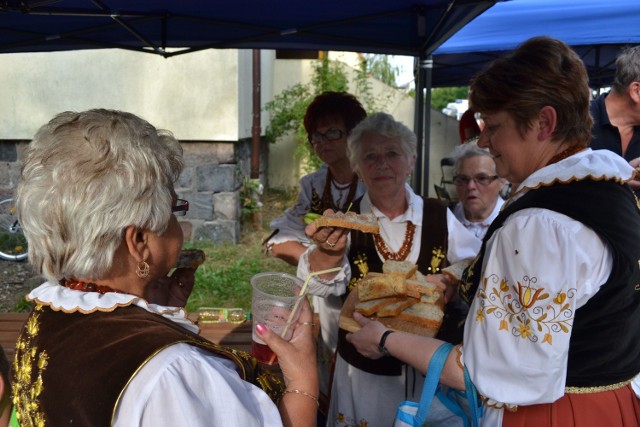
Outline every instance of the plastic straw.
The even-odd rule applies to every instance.
[[[343,267],[334,267],[334,268],[313,272],[308,275],[301,288],[299,295],[302,298],[305,294],[308,283],[313,276],[339,271]],[[292,321],[300,303],[303,300],[300,297],[296,302],[281,334],[281,338],[285,336],[288,329],[289,325]],[[273,364],[275,356],[275,353],[270,360],[270,364]]]
[[[306,292],[306,290],[308,283],[313,276],[339,271],[343,267],[334,267],[334,268],[313,272],[308,275],[300,291],[299,296],[303,296]],[[301,298],[296,301],[296,302],[288,319],[284,329],[281,334],[281,338],[285,336],[289,325],[293,319],[294,316],[298,308],[300,301],[303,299]]]

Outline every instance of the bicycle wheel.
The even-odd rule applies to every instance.
[[[0,201],[0,258],[5,260],[14,261],[21,261],[26,259],[28,255],[27,250],[27,242],[17,218],[15,214],[15,209],[13,204],[13,200],[11,198]]]

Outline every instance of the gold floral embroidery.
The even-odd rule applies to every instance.
[[[340,425],[346,427],[368,427],[368,421],[364,419],[362,419],[358,422],[357,422],[352,418],[345,416],[342,412],[338,412],[336,419],[337,425]]]
[[[541,343],[553,345],[553,335],[560,333],[569,333],[572,326],[574,313],[567,301],[574,298],[576,290],[572,288],[566,292],[557,293],[553,298],[541,287],[534,287],[537,281],[535,277],[524,276],[522,283],[518,281],[517,286],[509,285],[506,279],[500,280],[497,275],[492,275],[483,279],[477,296],[481,299],[481,307],[476,311],[475,320],[480,323],[484,322],[487,316],[491,315],[500,320],[498,331],[503,330],[511,333],[515,336],[537,343],[542,337]]]
[[[18,339],[13,364],[14,375],[13,392],[13,403],[16,409],[18,421],[21,426],[30,426],[45,427],[44,415],[40,408],[39,397],[44,388],[42,376],[47,366],[49,357],[45,351],[38,351],[37,347],[32,346],[32,342],[39,332],[39,316],[42,309],[42,305],[36,305],[34,311],[28,319],[24,329]]]
[[[473,283],[473,278],[476,264],[480,258],[480,254],[478,254],[471,264],[465,269],[459,285],[460,289],[459,294],[467,303],[471,304],[471,299],[470,290]]]
[[[363,253],[360,253],[355,256],[354,265],[357,267],[358,271],[357,273],[353,273],[348,285],[348,291],[351,291],[362,278],[367,275],[369,271],[368,260],[367,256]]]
[[[430,274],[435,274],[440,272],[440,266],[446,255],[441,246],[432,250],[432,256],[428,270]]]

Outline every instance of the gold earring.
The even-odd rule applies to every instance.
[[[149,264],[145,262],[147,261],[141,260],[138,264],[136,268],[136,273],[139,278],[145,278],[149,276],[149,273],[150,269]]]

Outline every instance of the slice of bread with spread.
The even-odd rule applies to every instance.
[[[379,226],[376,217],[372,214],[357,214],[354,212],[338,212],[336,213],[322,216],[314,221],[316,227],[337,227],[358,230],[367,233],[379,234]]]

